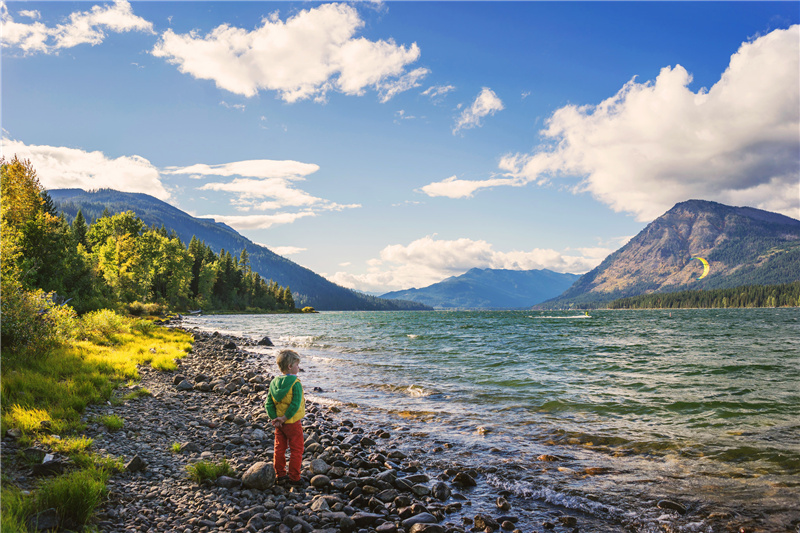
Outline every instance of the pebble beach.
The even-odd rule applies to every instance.
[[[301,533],[321,532],[332,533],[419,533],[514,532],[645,531],[634,520],[599,522],[597,517],[539,502],[520,501],[514,494],[488,485],[496,469],[468,467],[442,460],[437,453],[451,445],[400,426],[379,427],[360,418],[346,406],[306,399],[306,416],[303,420],[305,443],[302,487],[277,485],[272,465],[273,429],[264,408],[268,385],[278,367],[266,365],[264,355],[251,351],[258,343],[251,339],[187,329],[194,337],[193,351],[180,360],[175,372],[164,372],[140,365],[141,382],[117,390],[120,397],[145,388],[150,393],[127,401],[90,406],[85,412],[86,436],[94,440],[93,449],[101,455],[124,459],[125,471],[110,478],[107,499],[97,510],[92,523],[101,532],[201,532],[215,531]],[[202,461],[218,464],[225,460],[232,471],[214,480],[193,481],[186,468]],[[663,499],[656,504],[664,516],[682,517],[688,510],[679,503]],[[95,420],[111,414],[125,420],[122,430],[110,431]],[[4,439],[3,454],[19,453],[12,438]],[[719,531],[734,531],[725,516],[718,516]],[[39,516],[40,530],[58,517]],[[559,457],[539,457],[543,463],[559,462]],[[26,472],[15,472],[21,485],[25,485]],[[272,342],[264,338],[259,349]],[[314,390],[306,387],[306,394],[313,397]],[[268,348],[277,355],[278,347]]]

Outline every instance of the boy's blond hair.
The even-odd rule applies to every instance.
[[[284,349],[278,353],[276,361],[279,368],[283,373],[287,372],[292,365],[296,362],[300,362],[300,356],[296,352],[292,350]]]

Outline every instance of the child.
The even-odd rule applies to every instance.
[[[277,357],[277,364],[284,376],[274,378],[270,384],[268,398],[265,407],[275,429],[274,452],[274,466],[279,483],[287,481],[286,462],[285,453],[288,445],[290,452],[288,476],[288,484],[294,486],[302,486],[300,475],[304,442],[301,421],[305,413],[303,391],[301,383],[296,374],[299,372],[300,356],[292,350],[281,350]]]

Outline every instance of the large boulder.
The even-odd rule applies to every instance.
[[[261,461],[254,464],[246,471],[242,477],[242,483],[247,488],[261,490],[271,489],[275,484],[276,476],[274,468],[272,464]]]

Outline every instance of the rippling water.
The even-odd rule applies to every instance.
[[[276,345],[295,348],[303,355],[304,386],[322,388],[318,396],[352,405],[363,415],[383,424],[411,423],[417,432],[454,445],[442,451],[444,460],[457,460],[460,464],[497,466],[498,472],[488,479],[497,489],[580,513],[585,519],[583,531],[605,531],[610,518],[621,530],[660,531],[666,522],[676,531],[721,531],[723,521],[741,523],[762,531],[797,531],[800,510],[800,309],[743,309],[735,310],[594,311],[590,317],[568,312],[329,312],[310,315],[207,316],[186,318],[186,326],[256,338],[268,335]],[[653,504],[663,498],[679,501],[690,509],[688,516],[673,520]],[[550,463],[536,460],[542,454],[556,455],[564,460]]]

